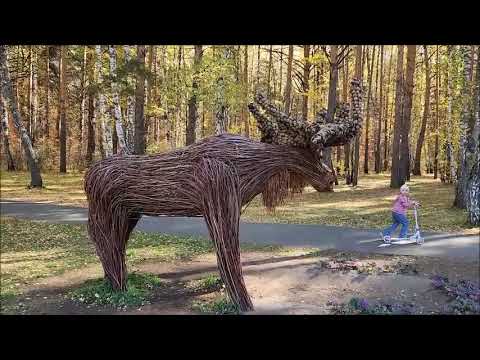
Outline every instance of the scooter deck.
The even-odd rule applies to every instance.
[[[379,245],[378,247],[387,247],[393,245],[402,245],[411,244],[415,244],[418,242],[415,240],[399,240],[397,241],[392,241],[389,243],[384,243]]]

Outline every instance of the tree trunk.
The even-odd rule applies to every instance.
[[[60,72],[59,95],[59,121],[60,127],[59,131],[60,155],[60,173],[66,173],[66,146],[67,142],[66,105],[66,82],[67,54],[67,50],[66,46],[60,46]]]
[[[424,111],[420,130],[416,146],[415,161],[413,172],[414,175],[421,175],[421,157],[423,144],[424,142],[426,127],[428,121],[430,109],[430,94],[431,90],[430,71],[430,67],[428,55],[428,50],[426,45],[423,46],[424,51],[425,63],[425,75],[426,81],[425,90]]]
[[[466,167],[466,153],[467,139],[469,135],[469,124],[472,113],[471,104],[472,101],[471,96],[471,76],[473,68],[473,60],[471,56],[471,51],[469,46],[461,46],[461,52],[463,56],[463,61],[464,65],[462,90],[461,94],[462,98],[462,108],[460,126],[459,162],[458,173],[456,187],[456,193],[454,202],[454,206],[462,209],[466,208],[466,197],[467,193],[466,188],[466,183],[468,175]]]
[[[125,118],[125,123],[124,127],[125,131],[124,135],[126,144],[128,149],[135,151],[135,105],[135,97],[131,93],[131,80],[130,71],[127,71],[125,75],[125,79],[127,87],[126,105]],[[131,46],[124,46],[125,61],[125,65],[131,67],[130,63],[131,61]],[[143,67],[141,71],[144,71]],[[138,57],[138,51],[137,54]],[[144,59],[143,62],[144,65]]]
[[[0,115],[2,123],[0,129],[1,132],[3,132],[3,139],[4,151],[7,162],[7,171],[16,171],[15,165],[11,151],[10,146],[9,136],[8,117],[8,113],[3,103],[2,96],[0,96]]]
[[[448,171],[447,180],[450,184],[456,182],[456,170],[454,158],[453,153],[452,124],[452,114],[453,110],[452,105],[453,101],[452,90],[453,81],[452,80],[452,75],[450,74],[453,62],[453,53],[454,47],[448,45],[447,49],[448,57],[448,64],[446,76],[447,76],[447,123],[446,130],[447,134],[446,147],[447,167]]]
[[[473,128],[469,135],[466,145],[466,168],[467,176],[465,189],[466,193],[465,199],[469,223],[474,226],[480,225],[480,167],[479,163],[480,153],[480,46],[477,46],[477,65],[475,82],[474,103],[474,119]]]
[[[269,52],[269,60],[268,67],[267,86],[267,95],[269,99],[271,95],[271,87],[272,61],[272,45],[270,45]]]
[[[88,47],[84,45],[83,60],[82,66],[81,89],[81,101],[80,105],[81,120],[79,124],[79,142],[78,149],[79,147],[80,158],[83,151],[83,137],[84,139],[83,133],[85,128],[86,122],[86,99],[87,101],[86,90],[87,56]]]
[[[21,116],[18,109],[13,92],[12,85],[7,63],[7,45],[0,45],[0,89],[4,100],[13,117],[14,124],[22,144],[31,175],[31,180],[30,187],[41,187],[43,185],[37,158],[31,142],[27,132],[23,125]]]
[[[260,79],[260,71],[261,67],[260,58],[260,53],[261,47],[262,46],[258,45],[257,54],[257,67],[256,80],[256,84],[255,89],[257,90],[259,85]]]
[[[28,95],[28,127],[29,135],[33,144],[35,144],[34,130],[33,119],[33,95],[35,90],[34,83],[34,78],[33,55],[33,47],[31,44],[29,47],[29,72]]]
[[[405,105],[403,113],[403,119],[402,123],[403,127],[401,137],[400,160],[400,171],[402,184],[410,179],[410,161],[409,136],[411,125],[412,102],[413,98],[414,78],[415,67],[416,49],[416,45],[407,45],[407,59],[405,83]]]
[[[403,119],[402,112],[404,97],[403,91],[404,87],[403,72],[404,45],[397,45],[397,58],[396,79],[395,102],[395,113],[394,130],[392,146],[392,164],[390,188],[399,188],[404,182],[401,176],[400,167],[400,144],[403,125]]]
[[[344,145],[344,172],[346,184],[349,185],[351,182],[350,158],[351,150],[350,142]],[[348,60],[346,57],[344,60],[342,85],[343,89],[343,101],[346,105],[348,102],[348,87],[349,77],[348,73],[349,67]]]
[[[360,133],[355,137],[354,158],[352,169],[352,186],[358,186],[358,181],[360,150]],[[362,48],[361,44],[356,46],[355,63],[355,69],[354,76],[358,79],[362,80]]]
[[[286,82],[284,94],[285,109],[285,113],[290,114],[291,102],[292,77],[292,73],[293,51],[293,45],[289,45],[288,62],[287,69]]]
[[[197,91],[198,93],[198,75],[202,57],[202,45],[195,45],[194,62],[194,70],[192,84],[192,94],[189,100],[188,107],[188,119],[186,133],[186,145],[194,144],[196,140],[196,131],[198,116]]]
[[[225,81],[222,75],[217,80],[217,86],[215,118],[215,135],[223,134],[227,132],[228,122],[228,118],[226,98],[225,89]],[[229,50],[226,45],[224,48],[224,56],[227,60],[230,55]]]
[[[368,82],[367,104],[366,113],[365,136],[364,159],[364,173],[368,175],[369,169],[369,125],[371,105],[371,92],[373,73],[373,68],[376,50],[376,46],[373,46],[371,63],[369,68],[369,60],[368,49],[366,54],[367,60]]]
[[[304,45],[304,62],[303,85],[303,89],[304,95],[303,93],[302,112],[302,117],[305,119],[309,118],[308,117],[308,97],[309,87],[310,69],[311,67],[309,58],[310,56],[310,45]]]
[[[382,150],[381,143],[382,122],[383,108],[383,93],[384,71],[384,47],[385,46],[381,45],[380,52],[380,79],[379,98],[378,121],[376,137],[375,162],[375,173],[379,174],[381,171],[381,148]]]
[[[390,103],[389,99],[390,95],[391,79],[392,59],[393,51],[394,47],[392,45],[389,58],[389,64],[388,77],[387,82],[388,86],[385,99],[385,114],[384,119],[385,117],[384,128],[384,146],[383,171],[387,171],[389,163],[388,159],[389,159],[388,153],[389,145],[389,134],[391,126],[391,122],[388,122],[389,116],[389,107]]]
[[[87,88],[88,105],[87,124],[87,138],[86,161],[88,166],[92,163],[95,150],[95,108],[94,104],[95,98],[95,94],[93,90],[94,85],[94,75],[95,63],[94,58],[93,49],[88,49],[87,60],[86,64],[87,68],[88,87]]]
[[[144,155],[146,150],[145,131],[144,109],[145,99],[145,61],[146,49],[144,45],[137,45],[137,62],[138,68],[136,76],[135,105],[135,128],[134,135],[135,139],[134,144],[134,150],[136,155]]]
[[[338,45],[330,45],[330,62],[329,83],[327,113],[326,118],[326,122],[329,123],[333,122],[334,115],[337,102],[337,98],[338,70],[337,57],[338,49]],[[331,152],[332,148],[326,148],[323,152],[324,159],[325,163],[331,166],[332,164]]]
[[[434,160],[434,179],[438,179],[438,167],[439,145],[439,94],[440,82],[439,59],[439,47],[437,44],[436,51],[436,80],[435,103],[436,108],[435,113],[435,137]]]
[[[30,53],[31,59],[30,63],[31,69],[31,82],[29,106],[29,110],[31,121],[31,134],[32,144],[34,144],[37,138],[38,132],[37,124],[38,118],[37,120],[38,106],[38,79],[37,68],[35,67],[37,55],[36,49],[32,45],[30,48],[31,52]]]
[[[96,49],[96,57],[97,55],[96,63],[97,81],[99,89],[98,94],[98,103],[96,107],[97,111],[95,116],[97,121],[99,122],[101,133],[101,152],[102,158],[108,157],[113,154],[113,137],[112,130],[109,119],[107,115],[105,104],[105,97],[103,92],[106,90],[103,85],[103,53],[100,45],[97,45],[95,49]]]
[[[282,90],[283,72],[283,46],[280,46],[280,61],[279,78],[279,86],[278,86],[280,97],[282,96]]]
[[[250,131],[249,112],[247,111],[248,95],[249,91],[248,76],[248,45],[245,45],[244,54],[243,84],[244,86],[244,97],[245,103],[242,109],[242,121],[244,125],[245,129],[245,135],[247,138],[250,137]]]
[[[113,104],[113,111],[115,122],[115,127],[116,133],[118,140],[118,146],[117,153],[130,153],[130,151],[127,147],[127,145],[123,129],[122,119],[122,115],[120,105],[118,83],[117,75],[116,54],[115,46],[111,45],[109,46],[110,66],[110,74],[112,78],[111,85],[112,96]]]
[[[46,46],[46,65],[45,74],[46,72],[45,79],[45,109],[44,130],[44,134],[45,138],[49,138],[49,115],[50,117],[49,110],[49,104],[50,72],[50,58],[49,54],[50,46]]]
[[[152,73],[153,55],[157,48],[153,45],[150,45],[148,49],[148,63],[147,67],[149,75],[146,80],[147,81],[146,107],[145,116],[145,120],[146,146],[150,139],[149,135],[151,130],[151,115],[150,115],[152,104],[152,79],[151,81]]]

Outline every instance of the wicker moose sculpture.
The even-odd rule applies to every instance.
[[[254,103],[249,104],[249,109],[256,119],[262,135],[261,142],[240,136],[228,134],[209,137],[189,146],[166,153],[154,155],[115,155],[95,163],[85,175],[85,189],[89,204],[88,232],[103,266],[105,276],[116,290],[125,290],[127,273],[125,258],[126,247],[130,234],[142,215],[159,215],[195,217],[203,216],[215,247],[219,271],[231,300],[243,311],[253,310],[253,305],[246,288],[242,273],[239,248],[239,220],[243,207],[262,192],[263,204],[270,210],[280,203],[290,194],[300,191],[309,183],[318,191],[324,191],[332,186],[334,178],[330,169],[322,163],[322,150],[328,147],[343,145],[356,136],[362,126],[362,88],[359,80],[354,79],[351,84],[351,112],[348,105],[338,105],[334,120],[326,122],[326,111],[322,110],[312,123],[292,117],[280,111],[261,95],[257,95]]]

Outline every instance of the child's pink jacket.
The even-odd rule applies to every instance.
[[[396,213],[405,215],[406,214],[406,210],[413,205],[413,202],[409,200],[410,199],[406,196],[401,194],[396,198],[393,206],[392,211]]]

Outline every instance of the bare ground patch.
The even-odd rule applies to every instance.
[[[242,258],[245,281],[257,311],[250,314],[330,314],[332,310],[329,304],[347,302],[353,297],[360,297],[372,302],[413,303],[418,314],[442,314],[451,300],[445,293],[433,287],[431,277],[435,275],[446,276],[453,280],[467,279],[479,285],[478,263],[460,263],[443,259],[361,254],[332,251],[315,252],[311,254],[305,250],[290,251],[286,253],[244,252]],[[149,304],[120,311],[112,308],[82,305],[65,297],[68,292],[81,285],[84,281],[102,276],[101,267],[96,264],[45,279],[30,287],[12,303],[8,305],[8,313],[25,314],[140,314],[151,315],[174,314],[200,314],[192,305],[200,303],[208,304],[221,296],[221,290],[196,288],[191,283],[209,276],[218,275],[215,256],[211,254],[204,254],[187,261],[180,261],[168,263],[151,261],[135,265],[130,271],[153,274],[161,280],[163,285],[155,289]]]

